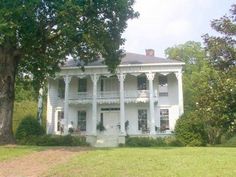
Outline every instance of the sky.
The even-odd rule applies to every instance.
[[[128,21],[128,26],[123,36],[126,40],[126,44],[122,47],[128,52],[138,53],[141,54],[145,54],[145,49],[151,48],[155,50],[155,56],[160,57],[165,57],[164,50],[169,47],[172,47],[179,44],[182,44],[190,40],[199,42],[203,42],[201,36],[207,33],[211,35],[216,35],[217,33],[211,29],[210,25],[210,21],[221,17],[226,14],[229,14],[229,10],[232,4],[235,3],[235,0],[137,0],[133,8],[140,13],[139,18]]]

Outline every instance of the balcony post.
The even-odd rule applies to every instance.
[[[154,109],[154,105],[153,90],[153,82],[155,74],[153,73],[146,73],[146,75],[149,81],[149,101],[150,117],[150,134],[153,135],[155,134],[155,117],[154,113],[155,113]]]
[[[124,82],[126,75],[127,74],[120,73],[118,76],[118,78],[120,82],[120,132],[123,136],[125,133],[125,109],[124,94]]]
[[[183,106],[183,95],[182,80],[182,72],[180,71],[176,73],[175,74],[178,81],[178,95],[179,109],[179,116],[180,116],[182,115],[184,111]]]
[[[68,121],[68,116],[69,110],[68,112],[69,107],[68,105],[69,89],[69,85],[71,80],[71,76],[65,75],[67,76],[64,76],[65,87],[65,91],[64,104],[64,133],[67,134],[68,134],[68,125],[69,119]]]
[[[99,76],[95,74],[94,74],[90,76],[92,77],[91,78],[93,83],[93,92],[92,107],[92,135],[96,136],[97,134],[97,128],[96,130],[97,124],[97,82],[99,78]]]

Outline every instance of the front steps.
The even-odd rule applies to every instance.
[[[86,141],[92,145],[90,146],[99,147],[118,147],[120,143],[121,144],[124,144],[125,142],[125,136],[111,135],[106,135],[100,134],[96,136],[87,136],[87,137]]]
[[[96,142],[94,146],[97,147],[117,147],[118,145],[118,136],[106,135],[98,135],[97,138]]]

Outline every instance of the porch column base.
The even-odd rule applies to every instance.
[[[95,145],[97,140],[97,136],[95,135],[87,135],[86,138],[86,142],[90,144],[92,146],[94,146]]]
[[[119,135],[118,140],[118,145],[121,144],[125,144],[125,135]]]

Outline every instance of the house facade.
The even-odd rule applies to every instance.
[[[125,137],[127,134],[131,136],[163,136],[171,134],[174,129],[176,120],[183,114],[182,68],[184,63],[176,60],[166,59],[155,57],[153,50],[147,50],[145,55],[127,53],[116,70],[115,74],[111,74],[108,70],[106,66],[102,64],[102,61],[97,61],[86,66],[83,72],[75,61],[68,61],[61,69],[60,73],[57,73],[55,78],[48,78],[47,119],[47,134],[67,134],[73,131],[73,134],[83,135],[86,136],[86,140],[94,146],[116,146],[121,143],[125,143]]]

